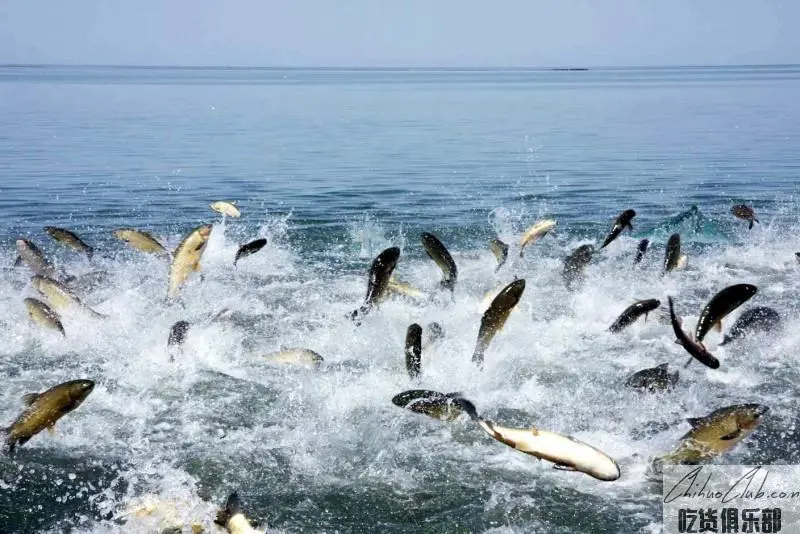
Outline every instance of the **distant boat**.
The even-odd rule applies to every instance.
[[[557,71],[587,71],[590,69],[586,68],[553,68],[550,70]]]

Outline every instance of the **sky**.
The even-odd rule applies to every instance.
[[[0,0],[0,63],[273,66],[488,66],[492,67],[678,65],[800,63],[800,0],[288,0]]]

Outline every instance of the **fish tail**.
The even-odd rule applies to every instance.
[[[749,229],[752,229],[754,225],[754,221],[757,222],[755,219],[751,219],[749,222]]]
[[[226,527],[230,518],[239,513],[241,505],[237,490],[229,495],[226,501],[224,508],[219,510],[216,518],[214,522],[218,525]]]
[[[731,342],[732,340],[731,336],[725,335],[721,343],[719,343],[720,346],[725,345]]]

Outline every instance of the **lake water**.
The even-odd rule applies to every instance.
[[[660,489],[644,476],[650,458],[672,449],[689,427],[685,420],[731,404],[756,401],[771,407],[761,427],[719,462],[732,463],[800,463],[798,383],[800,252],[800,66],[609,69],[583,71],[431,69],[402,70],[164,68],[0,66],[0,260],[5,266],[0,283],[0,426],[10,425],[23,409],[20,396],[75,378],[92,378],[97,386],[80,408],[0,462],[0,532],[145,532],[197,521],[208,529],[227,493],[239,490],[247,514],[274,532],[456,532],[529,533],[657,532],[661,522]],[[748,306],[772,306],[782,315],[784,328],[717,348],[720,334],[709,333],[707,345],[723,363],[718,371],[690,365],[668,326],[651,317],[614,336],[607,328],[634,299],[673,297],[688,329],[710,296],[730,284],[747,282],[759,287],[757,295],[725,321],[725,330]],[[537,427],[577,437],[615,458],[623,475],[612,483],[560,470],[494,441],[465,416],[448,424],[393,406],[393,395],[414,388],[463,393],[485,417],[511,427]],[[79,290],[82,300],[108,317],[99,321],[77,310],[62,312],[65,338],[28,320],[23,298],[36,295],[27,267],[13,268],[16,238],[30,238],[67,274],[106,272],[105,280]],[[198,275],[190,277],[177,303],[166,303],[167,262],[129,249],[111,233],[126,226],[149,231],[172,250],[187,232],[203,223],[215,223]],[[389,245],[402,248],[395,276],[421,290],[423,298],[389,298],[358,327],[344,317],[363,301],[370,261]],[[470,362],[488,292],[516,278],[528,281],[520,305],[488,349],[483,371]],[[635,208],[634,228],[595,255],[580,289],[567,291],[561,277],[564,257],[582,243],[600,245],[619,212]],[[440,322],[446,337],[423,350],[423,376],[412,383],[403,366],[407,325]],[[622,385],[630,373],[665,362],[682,372],[676,391],[644,396]],[[441,272],[419,242],[423,230],[441,237],[460,269],[453,299],[438,289]],[[261,356],[284,347],[309,347],[325,358],[318,371],[270,364]],[[70,228],[98,251],[91,260],[59,245],[42,231],[48,225]],[[679,231],[688,267],[661,277],[665,242]],[[544,217],[558,220],[556,229],[519,255],[517,240],[526,228]],[[165,346],[170,326],[179,319],[192,323],[182,352],[171,363]],[[495,236],[512,245],[508,262],[500,271],[487,243]],[[224,219],[207,206],[218,199],[236,200],[243,217]],[[232,267],[238,245],[264,237],[268,246]],[[752,230],[729,211],[737,203],[752,205],[760,222]],[[637,242],[648,237],[652,245],[639,269],[631,268]],[[208,322],[224,307],[233,311],[227,321]],[[125,514],[145,502],[153,504],[152,513]]]

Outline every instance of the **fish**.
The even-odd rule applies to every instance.
[[[234,263],[234,267],[240,259],[246,257],[255,253],[262,249],[267,243],[267,240],[263,238],[260,238],[241,246],[238,250],[235,256]]]
[[[59,281],[44,276],[34,275],[31,279],[32,284],[35,289],[46,298],[52,308],[56,310],[61,310],[68,309],[72,307],[78,308],[86,312],[94,318],[105,318],[106,316],[95,311],[85,304],[67,287]]]
[[[550,231],[555,228],[557,221],[550,219],[545,219],[538,222],[525,231],[521,237],[519,242],[520,252],[520,258],[523,257],[525,247],[535,243],[540,238],[545,236]]]
[[[171,263],[170,268],[168,291],[168,298],[174,298],[177,294],[179,289],[192,272],[201,270],[199,263],[208,242],[212,229],[212,224],[205,224],[194,229],[183,239],[176,249]]]
[[[133,248],[142,252],[156,255],[161,257],[168,258],[169,254],[160,242],[147,232],[130,228],[124,228],[113,231],[113,235]]]
[[[633,228],[631,221],[637,215],[634,209],[629,209],[624,211],[616,218],[608,235],[601,246],[600,249],[604,248],[616,239],[627,226],[632,232]]]
[[[210,204],[210,208],[215,211],[224,215],[234,218],[239,218],[241,214],[240,210],[236,207],[235,202],[223,201],[217,201]]]
[[[93,255],[93,248],[88,245],[74,233],[66,229],[49,226],[44,227],[44,229],[53,239],[79,252],[86,254],[89,260]]]
[[[569,256],[565,259],[562,273],[562,277],[566,286],[570,291],[574,288],[574,284],[578,282],[582,279],[584,270],[591,260],[595,250],[594,246],[590,244],[585,244],[572,251]]]
[[[169,332],[167,344],[168,346],[179,346],[183,344],[191,324],[183,319],[173,324]]]
[[[542,460],[552,462],[557,470],[581,472],[601,481],[614,481],[620,477],[620,469],[615,460],[600,450],[573,437],[537,428],[523,429],[505,427],[479,416],[475,407],[469,400],[462,399],[459,406],[490,436],[501,443]]]
[[[658,308],[662,303],[657,299],[647,299],[635,302],[630,306],[624,310],[610,327],[608,331],[616,333],[621,331],[636,321],[640,317],[644,314],[646,322],[648,313]]]
[[[80,379],[62,383],[55,386],[42,393],[31,393],[24,396],[23,401],[27,407],[18,418],[7,428],[0,430],[0,438],[2,438],[4,452],[10,455],[14,453],[17,446],[22,446],[37,434],[46,428],[52,430],[57,421],[63,416],[79,407],[96,386],[92,380]]]
[[[490,248],[492,252],[496,258],[498,263],[495,269],[496,273],[504,265],[507,260],[508,254],[509,246],[498,238],[495,238],[490,241]]]
[[[626,379],[625,386],[640,390],[644,392],[655,393],[661,391],[669,391],[678,383],[679,373],[677,370],[673,373],[669,373],[668,368],[668,363],[664,363],[652,368],[644,369],[633,374]]]
[[[726,453],[752,433],[760,424],[764,415],[769,412],[769,407],[759,404],[750,403],[729,406],[715,410],[707,416],[687,419],[692,429],[681,437],[681,443],[672,451],[654,461],[654,471],[660,471],[661,466],[665,463],[672,464],[693,465],[708,461]]]
[[[421,350],[422,329],[419,324],[413,323],[407,329],[405,344],[405,359],[407,372],[412,380],[418,378],[421,370]]]
[[[695,330],[695,340],[702,343],[707,333],[712,327],[716,327],[718,331],[722,331],[722,322],[723,318],[754,296],[758,291],[756,286],[749,284],[736,284],[725,288],[712,297],[703,309],[699,317]]]
[[[55,278],[57,277],[55,266],[45,257],[43,253],[32,241],[20,238],[16,240],[16,246],[19,257],[35,274]]]
[[[59,315],[51,308],[43,302],[33,298],[26,298],[24,301],[30,318],[41,325],[58,331],[64,336],[66,335],[64,328]]]
[[[715,369],[719,368],[720,364],[719,360],[715,357],[703,346],[701,342],[693,340],[683,331],[680,323],[674,311],[673,300],[668,295],[668,300],[672,327],[678,341],[688,353],[702,363],[710,368]]]
[[[282,364],[288,364],[305,367],[317,368],[322,364],[324,360],[322,356],[313,350],[302,348],[286,348],[266,355],[262,357],[271,363]]]
[[[457,267],[450,253],[441,241],[435,235],[425,232],[421,234],[422,244],[427,254],[439,267],[443,273],[443,279],[440,284],[442,288],[447,289],[453,292],[457,278]]]
[[[74,291],[85,292],[91,291],[101,286],[106,285],[110,277],[108,271],[98,270],[79,275],[70,280],[65,280],[63,283],[69,288]]]
[[[679,269],[685,267],[687,260],[685,255],[681,255],[681,241],[680,234],[676,233],[669,237],[666,247],[662,276],[670,272],[675,269]]]
[[[755,216],[754,210],[750,207],[742,204],[738,204],[740,205],[735,205],[731,208],[731,212],[735,217],[749,222],[749,229],[753,229],[754,223],[759,223],[759,220]]]
[[[384,295],[387,290],[392,274],[396,266],[400,256],[400,249],[397,247],[391,247],[382,251],[373,261],[370,268],[367,291],[363,303],[359,308],[348,314],[348,318],[357,322],[371,311],[373,307],[377,306],[380,300]]]
[[[482,367],[484,359],[484,352],[497,333],[502,329],[512,310],[518,303],[525,289],[525,279],[519,279],[512,282],[505,287],[492,302],[488,309],[485,311],[482,317],[475,349],[472,358],[473,362]]]
[[[730,330],[728,335],[725,335],[720,345],[724,345],[743,338],[755,333],[762,332],[768,332],[780,326],[781,322],[781,316],[777,311],[769,307],[753,307],[744,311],[734,323]]]
[[[392,397],[392,403],[396,406],[443,421],[451,421],[456,419],[463,413],[462,404],[464,400],[459,392],[449,393],[441,393],[429,390],[407,390]]]
[[[637,252],[635,256],[633,261],[634,265],[639,264],[642,260],[647,251],[649,244],[649,240],[645,238],[640,241],[637,247]]]
[[[389,281],[387,288],[387,293],[390,292],[397,295],[401,295],[417,299],[424,298],[425,294],[421,291],[408,283],[395,279],[393,276]]]
[[[241,511],[241,503],[237,492],[232,492],[227,499],[224,508],[218,511],[214,523],[226,529],[229,534],[263,534],[263,532],[255,529]]]

